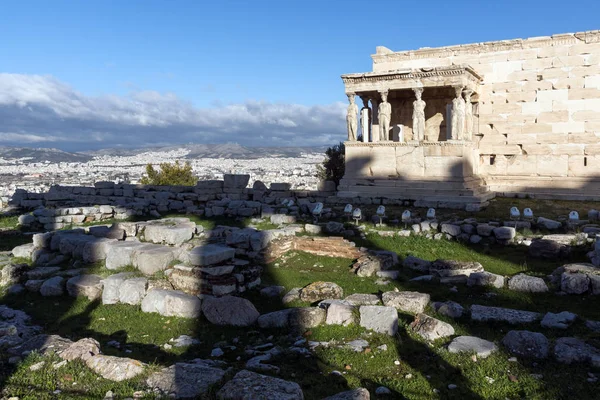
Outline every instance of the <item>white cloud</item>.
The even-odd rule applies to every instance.
[[[167,137],[171,143],[208,143],[237,142],[244,145],[314,145],[331,144],[344,139],[345,125],[345,104],[341,102],[328,105],[307,106],[295,104],[278,104],[251,100],[241,104],[217,105],[210,108],[199,108],[171,93],[161,93],[154,91],[136,91],[127,96],[114,95],[97,97],[85,96],[52,76],[28,75],[0,73],[0,144],[18,145],[25,143],[55,143],[63,148],[76,149],[121,146],[136,147],[164,143]],[[265,141],[259,137],[270,138]]]

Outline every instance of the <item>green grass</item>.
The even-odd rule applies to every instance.
[[[598,202],[588,201],[549,200],[535,199],[498,198],[490,200],[490,205],[483,210],[471,215],[479,219],[484,218],[500,220],[504,221],[509,219],[509,211],[511,207],[516,206],[522,213],[525,207],[531,208],[535,216],[541,216],[552,219],[556,219],[560,217],[567,218],[570,211],[577,211],[581,219],[587,219],[587,214],[589,210],[598,208]]]
[[[79,360],[71,362],[57,369],[52,366],[62,361],[59,357],[53,354],[45,356],[36,353],[32,353],[7,376],[8,369],[4,369],[0,374],[0,381],[4,381],[3,393],[23,399],[102,399],[108,391],[112,391],[118,398],[132,397],[133,393],[144,389],[144,381],[146,373],[125,382],[114,382],[101,378],[86,367],[84,363]],[[40,362],[44,362],[44,367],[34,372],[28,367]],[[149,395],[143,398],[152,398]]]
[[[132,265],[128,265],[114,270],[110,270],[105,267],[105,261],[100,261],[95,263],[82,266],[87,269],[86,274],[93,274],[98,275],[104,278],[117,273],[125,272],[129,272],[135,274],[132,276],[140,277],[144,276],[139,270]],[[68,269],[68,266],[63,266],[63,269]]]
[[[0,215],[0,228],[5,229],[17,229],[18,225],[18,215]]]

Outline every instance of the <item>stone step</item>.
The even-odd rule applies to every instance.
[[[444,180],[444,178],[440,178],[439,180],[421,180],[417,181],[411,180],[376,180],[354,179],[345,179],[340,182],[340,187],[354,187],[358,186],[373,187],[401,187],[427,189],[437,189],[441,188],[448,189],[466,189],[480,187],[485,187],[485,183],[481,179],[461,180],[460,181]]]
[[[489,192],[469,190],[465,189],[461,190],[431,189],[389,187],[385,188],[381,187],[367,187],[355,186],[346,191],[337,192],[339,197],[362,197],[382,197],[399,198],[411,200],[418,200],[427,197],[436,197],[436,196],[448,198],[469,198],[472,202],[472,198],[488,197],[489,196],[493,197],[493,194]]]
[[[548,192],[544,192],[535,190],[528,189],[527,191],[530,196],[531,197],[536,199],[553,200],[586,201],[600,201],[600,193],[596,193],[584,194],[574,192],[572,193]],[[513,192],[507,191],[505,192],[499,192],[497,196],[506,197],[522,197],[524,192]]]

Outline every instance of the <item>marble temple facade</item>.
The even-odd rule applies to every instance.
[[[494,196],[532,195],[542,198],[600,199],[600,30],[579,33],[395,52],[378,46],[373,58],[373,71],[341,75],[349,101],[347,122],[349,135],[346,143],[346,173],[338,189],[341,197],[383,197],[412,199],[428,206],[450,201],[459,205],[485,202]]]

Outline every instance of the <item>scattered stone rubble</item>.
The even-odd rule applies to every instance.
[[[100,299],[104,305],[121,303],[141,306],[142,312],[156,312],[166,316],[196,318],[202,315],[212,324],[227,326],[257,326],[263,329],[287,329],[293,332],[301,332],[322,324],[335,325],[357,324],[366,329],[393,336],[398,332],[398,312],[416,315],[409,330],[429,341],[455,336],[454,326],[424,313],[430,305],[430,294],[411,291],[388,291],[378,295],[357,293],[345,297],[342,288],[332,282],[315,282],[303,288],[294,289],[283,296],[284,303],[297,300],[308,302],[314,306],[283,309],[261,315],[251,302],[236,295],[260,286],[261,268],[251,261],[235,258],[241,254],[250,260],[269,260],[286,251],[299,250],[321,255],[339,255],[357,260],[351,270],[360,277],[379,276],[394,280],[398,275],[398,259],[395,253],[366,251],[341,238],[295,237],[298,231],[315,231],[314,225],[307,227],[293,225],[268,231],[220,227],[207,231],[184,218],[171,218],[138,223],[122,222],[111,225],[34,234],[32,243],[15,248],[12,255],[32,259],[34,266],[6,264],[1,272],[1,283],[50,296],[84,296],[91,300]],[[230,371],[225,364],[206,360],[179,363],[151,374],[146,380],[147,386],[163,393],[176,393],[177,398],[202,396],[217,385],[221,385],[217,398],[237,398],[239,391],[257,390],[279,398],[304,398],[300,387],[295,383],[261,375],[256,372],[277,373],[279,368],[268,363],[282,355],[281,350],[273,348],[250,359],[244,369],[227,382]],[[600,294],[600,268],[592,264],[567,264],[554,271],[547,282],[542,278],[519,274],[509,279],[486,271],[481,263],[450,260],[428,261],[409,256],[401,262],[405,268],[425,274],[428,280],[454,284],[459,283],[537,293],[557,289],[566,294]],[[41,335],[39,327],[29,326],[25,313],[0,306],[0,345],[18,358],[32,350],[41,352],[54,351],[67,361],[81,359],[94,371],[104,378],[116,381],[133,378],[146,371],[146,365],[136,360],[102,355],[97,342],[89,338],[75,342],[53,335]],[[561,337],[553,343],[541,333],[524,330],[512,330],[501,341],[509,352],[524,358],[543,359],[552,351],[557,361],[568,364],[578,361],[600,367],[600,350],[576,338]],[[535,312],[477,305],[466,308],[452,301],[431,303],[431,308],[439,314],[452,318],[462,318],[466,315],[476,322],[498,321],[530,327],[534,324],[547,329],[567,329],[578,317],[569,312],[540,314]],[[480,224],[471,221],[463,224],[440,224],[441,233],[455,237],[471,233],[505,242],[514,240],[514,228]],[[486,357],[498,349],[496,344],[476,337],[458,336],[447,345],[450,352],[473,352],[480,357]],[[86,273],[84,265],[104,260],[107,269],[117,272],[106,278]],[[567,244],[564,235],[549,235],[535,242],[554,243],[558,247],[587,242],[586,238]],[[343,345],[360,352],[369,346],[368,340],[360,339]],[[269,287],[261,291],[262,296],[277,297],[283,295],[283,287]],[[120,268],[132,266],[134,271],[118,272]],[[305,347],[296,346],[299,355],[308,351]],[[62,269],[67,262],[80,268]],[[339,231],[339,227],[327,226],[326,231]],[[594,329],[594,321],[587,321],[587,325]],[[542,221],[549,230],[552,224]],[[293,223],[291,218],[280,223]]]

